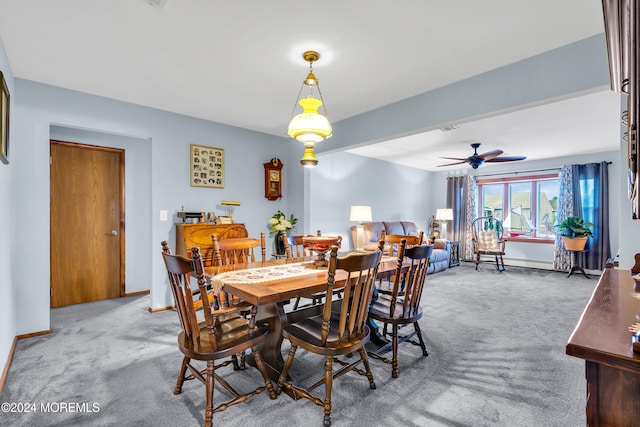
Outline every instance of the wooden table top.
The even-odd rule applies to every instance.
[[[629,331],[629,327],[640,321],[640,293],[634,290],[634,281],[629,270],[617,270],[609,268],[605,269],[579,322],[570,338],[566,347],[566,353],[572,356],[636,373],[640,373],[640,353],[633,353],[632,341],[633,333]]]
[[[224,284],[224,290],[254,305],[261,305],[275,303],[320,292],[325,291],[327,282],[327,268],[319,268],[317,273],[303,276],[275,280],[267,282],[250,284]],[[241,270],[310,261],[317,257],[313,256],[300,258],[271,260],[259,262],[211,267],[205,267],[205,275],[209,281],[213,276],[224,272]],[[394,272],[398,261],[385,261],[380,263],[378,276],[388,275]],[[346,272],[340,270],[336,271],[336,285],[346,279]]]

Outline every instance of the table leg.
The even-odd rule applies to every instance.
[[[271,380],[276,384],[284,366],[284,360],[282,356],[282,346],[283,340],[282,331],[284,326],[291,322],[316,315],[321,314],[325,304],[319,304],[285,314],[284,303],[259,305],[256,316],[256,321],[267,320],[269,324],[270,332],[261,350],[262,358],[268,374]],[[292,392],[285,390],[285,392],[295,399],[300,398]],[[250,358],[249,363],[253,364],[252,358]]]
[[[284,360],[281,353],[281,348],[283,340],[282,333],[282,328],[287,322],[287,318],[284,310],[283,303],[259,305],[255,320],[267,320],[270,328],[270,332],[265,342],[261,351],[262,357],[270,377],[272,381],[277,382],[278,379],[284,365]]]

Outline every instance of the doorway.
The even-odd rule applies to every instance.
[[[124,193],[124,150],[113,148],[50,140],[51,161],[50,176],[51,188],[50,217],[51,308],[118,297],[125,295],[125,278]]]

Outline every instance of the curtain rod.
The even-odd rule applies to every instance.
[[[560,169],[559,167],[557,168],[538,169],[536,170],[519,171],[511,172],[498,173],[479,175],[474,175],[474,177],[484,177],[502,175],[515,175],[527,173],[543,172],[548,171],[559,171]],[[608,165],[612,164],[612,162],[607,160],[606,164]]]

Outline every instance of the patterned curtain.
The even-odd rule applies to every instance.
[[[473,259],[473,251],[471,229],[472,222],[476,218],[477,208],[476,204],[477,196],[477,185],[474,177],[469,175],[450,177],[447,178],[447,196],[446,207],[453,209],[453,214],[452,229],[450,233],[452,240],[460,242],[460,255],[463,260],[468,260]]]
[[[567,216],[573,216],[574,191],[572,165],[564,165],[559,172],[559,179],[560,183],[557,218],[557,223],[562,222]],[[555,270],[567,271],[571,269],[571,255],[565,250],[561,235],[557,232],[555,239],[554,259],[553,266]]]

